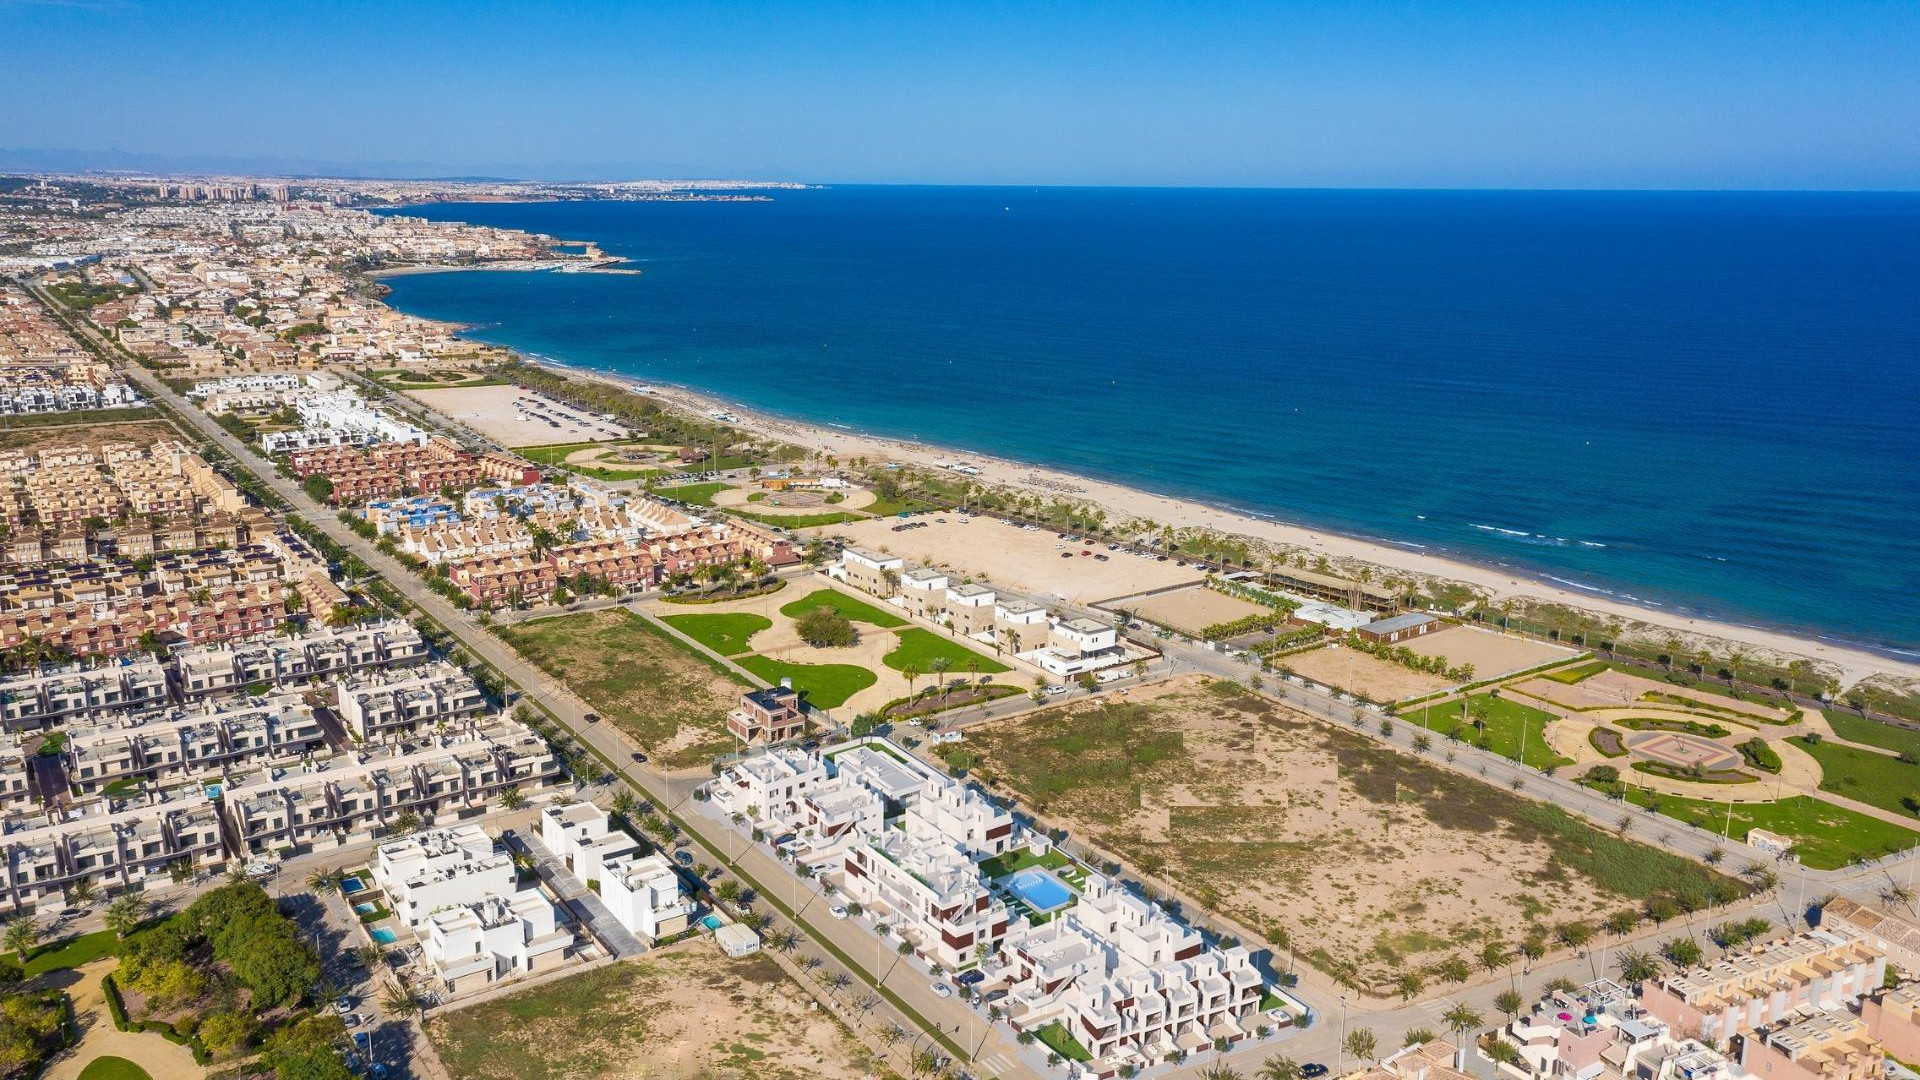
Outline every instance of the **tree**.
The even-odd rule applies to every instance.
[[[1422,1027],[1415,1027],[1407,1031],[1403,1037],[1403,1046],[1421,1045],[1435,1040],[1437,1036],[1432,1030]]]
[[[360,966],[370,971],[377,969],[385,959],[385,951],[375,945],[364,945],[352,949],[353,960]]]
[[[105,927],[114,932],[117,939],[124,940],[128,934],[138,926],[145,916],[148,902],[137,894],[127,893],[116,899],[110,906],[104,917]]]
[[[1699,943],[1691,937],[1676,937],[1665,942],[1659,948],[1660,955],[1679,968],[1689,968],[1698,964],[1703,957],[1704,951]]]
[[[1278,1055],[1268,1058],[1264,1061],[1258,1074],[1259,1080],[1302,1080],[1302,1072],[1299,1063],[1289,1057]]]
[[[517,787],[510,787],[503,790],[498,798],[501,809],[511,812],[517,810],[523,806],[525,801],[524,796]]]
[[[253,1038],[258,1029],[258,1023],[251,1014],[237,1011],[220,1011],[206,1015],[194,1033],[208,1048],[218,1054],[228,1054],[245,1047]]]
[[[1489,973],[1493,973],[1505,965],[1511,957],[1508,947],[1501,941],[1488,941],[1483,946],[1479,955],[1479,961],[1482,968]]]
[[[1626,949],[1616,959],[1623,979],[1636,986],[1659,975],[1660,965],[1657,958],[1646,952],[1634,949]]]
[[[73,882],[68,888],[67,897],[69,904],[76,907],[86,907],[91,905],[96,898],[96,888],[91,877],[81,877]]]
[[[308,891],[315,893],[323,893],[340,885],[344,876],[338,869],[329,867],[320,867],[310,872],[304,881]]]
[[[1424,987],[1424,981],[1418,973],[1412,972],[1406,972],[1401,974],[1396,982],[1396,989],[1404,1001],[1409,1001],[1420,993]]]
[[[1583,921],[1573,921],[1561,925],[1556,931],[1556,935],[1563,944],[1573,948],[1582,948],[1592,939],[1592,928]]]
[[[1521,1060],[1521,1055],[1517,1047],[1503,1039],[1494,1038],[1487,1043],[1485,1048],[1489,1057],[1497,1063],[1508,1065],[1517,1065]]]
[[[941,689],[941,697],[943,702],[948,695],[949,688],[943,676],[954,667],[952,658],[945,656],[935,656],[928,661],[928,668],[929,674],[934,677]]]
[[[913,687],[915,680],[924,673],[917,663],[907,663],[900,668],[901,674],[909,681],[909,697],[913,696]]]
[[[0,941],[8,951],[14,951],[22,964],[26,962],[28,953],[41,939],[44,932],[37,920],[28,915],[19,915],[7,923],[4,932],[0,934]]]
[[[382,996],[381,1007],[387,1014],[403,1018],[410,1018],[420,1012],[420,1002],[410,991],[398,985],[390,985]]]
[[[803,641],[816,648],[849,647],[857,643],[858,635],[851,621],[837,610],[828,606],[819,606],[807,610],[794,620],[795,631]]]
[[[1460,1042],[1465,1034],[1475,1031],[1484,1026],[1485,1022],[1481,1014],[1470,1005],[1463,1001],[1455,1004],[1440,1017],[1455,1037],[1455,1042]]]
[[[1377,1039],[1372,1030],[1367,1028],[1358,1028],[1349,1032],[1342,1045],[1347,1053],[1359,1059],[1372,1062],[1377,1049]]]
[[[1471,971],[1467,961],[1460,957],[1454,956],[1449,958],[1440,965],[1439,970],[1440,977],[1448,983],[1455,984],[1463,983],[1471,977]]]
[[[1495,1007],[1512,1018],[1517,1016],[1518,1012],[1523,1008],[1525,1003],[1521,994],[1517,990],[1510,989],[1499,992],[1494,999]]]

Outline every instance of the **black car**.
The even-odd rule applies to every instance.
[[[588,712],[582,715],[584,722],[591,724],[598,723],[600,719],[597,713]]]
[[[640,752],[635,752],[630,755],[633,762],[644,764],[647,760],[647,755]]]
[[[1328,1068],[1323,1064],[1310,1062],[1301,1066],[1301,1076],[1307,1080],[1314,1080],[1314,1078],[1323,1077],[1328,1073]]]

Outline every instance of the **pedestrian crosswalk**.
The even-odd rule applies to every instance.
[[[973,1064],[972,1073],[980,1080],[987,1080],[1016,1072],[1017,1063],[1004,1054],[996,1053],[979,1058]]]

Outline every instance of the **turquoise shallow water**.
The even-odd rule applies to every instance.
[[[704,390],[767,411],[1051,465],[1270,516],[1503,565],[1648,604],[1814,633],[1895,650],[1920,650],[1920,517],[1920,196],[1864,194],[1467,193],[948,188],[851,188],[778,194],[771,203],[432,205],[407,212],[594,239],[646,270],[644,275],[464,273],[391,278],[394,305],[416,314],[474,324],[472,335],[576,365]]]

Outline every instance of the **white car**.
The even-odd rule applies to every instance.
[[[1047,695],[1059,695],[1067,693],[1068,687],[1062,684],[1051,684],[1046,689]]]
[[[936,979],[930,983],[930,987],[935,996],[941,998],[949,998],[953,995],[953,991],[950,985],[944,981]]]
[[[829,912],[830,916],[836,919],[844,919],[848,917],[849,912],[847,906],[835,904],[829,908]]]
[[[248,875],[259,877],[271,876],[276,871],[277,867],[275,863],[264,861],[254,861],[246,864],[245,870]]]

